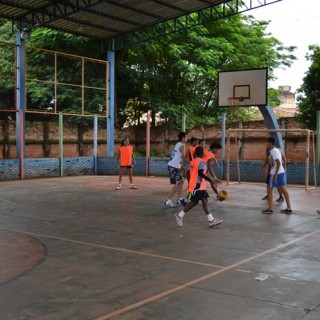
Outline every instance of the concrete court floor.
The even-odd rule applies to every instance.
[[[298,187],[289,187],[294,212],[291,216],[278,213],[284,204],[276,205],[275,212],[272,216],[262,214],[260,210],[266,208],[266,202],[261,200],[265,193],[265,184],[234,184],[223,187],[229,191],[230,199],[217,203],[211,192],[210,207],[217,216],[225,220],[221,226],[212,229],[208,228],[205,216],[200,205],[187,214],[182,228],[176,226],[174,215],[179,209],[166,208],[163,203],[169,187],[168,178],[134,177],[139,190],[128,190],[128,177],[124,177],[124,190],[115,191],[117,176],[84,176],[18,181],[0,181],[0,320],[37,319],[45,320],[100,319],[139,320],[143,319],[226,320],[299,320],[320,320],[320,216],[315,213],[315,209],[320,209],[320,189],[308,191]],[[254,279],[262,274],[267,274],[268,278],[262,282]]]

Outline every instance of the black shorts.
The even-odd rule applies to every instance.
[[[191,194],[190,201],[191,201],[196,205],[198,204],[200,200],[207,198],[209,198],[209,195],[206,190],[197,190],[192,193]]]
[[[183,177],[180,171],[180,169],[169,166],[168,166],[170,181],[171,184],[178,184],[182,179],[183,181]]]
[[[132,165],[128,165],[130,166],[119,166],[122,168],[132,169]]]

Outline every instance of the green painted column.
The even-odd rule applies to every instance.
[[[182,132],[186,132],[186,115],[184,112],[182,115]]]
[[[59,112],[59,152],[60,170],[60,176],[63,177],[64,173],[64,167],[63,163],[64,159],[63,154],[63,113],[61,112]]]

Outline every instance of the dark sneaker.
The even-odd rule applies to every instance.
[[[320,214],[320,210],[317,210],[316,213]]]
[[[266,210],[262,210],[262,213],[267,214],[273,214],[273,210],[269,209],[264,209]]]
[[[284,202],[284,198],[282,196],[278,196],[280,197],[276,199],[276,202]]]
[[[267,200],[268,198],[267,194],[266,196],[261,199],[263,200]]]
[[[209,227],[213,227],[219,225],[223,223],[223,220],[214,219],[213,221],[209,222]]]
[[[288,214],[292,214],[292,209],[287,209],[289,208],[279,211],[282,213]]]
[[[178,198],[177,203],[183,206],[184,208],[188,203],[188,201],[187,200],[182,198],[183,199],[179,199]]]

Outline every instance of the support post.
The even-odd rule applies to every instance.
[[[267,106],[259,106],[259,109],[264,118],[266,124],[268,129],[273,129],[277,130],[281,128],[280,127],[276,117],[270,105],[265,105]],[[269,135],[276,139],[276,146],[279,148],[284,152],[285,152],[284,145],[281,132],[273,132]]]
[[[64,163],[63,146],[63,113],[61,112],[59,112],[59,156],[60,172],[60,176],[63,177],[64,175]]]
[[[109,66],[108,71],[109,75],[108,80],[108,108],[107,129],[107,156],[109,157],[113,157],[114,155],[114,134],[115,107],[115,51],[108,51],[107,53],[107,57]]]
[[[226,128],[226,113],[224,113],[222,114],[221,123],[221,144],[222,148],[221,153],[221,164],[220,168],[221,172],[221,177],[223,180],[224,176],[224,169],[225,151],[226,151],[225,148]]]
[[[226,180],[226,184],[229,185],[230,181],[230,133],[229,129],[227,133],[227,153],[226,157],[227,161]]]
[[[186,132],[186,113],[183,113],[182,116],[182,132]]]
[[[20,179],[23,180],[24,178],[24,171],[25,149],[25,105],[26,87],[25,83],[26,65],[26,57],[25,42],[21,35],[20,30],[16,35],[16,46],[17,50],[16,57],[16,110],[16,153],[19,160],[20,172]]]
[[[306,138],[306,156],[305,173],[305,190],[308,191],[309,185],[309,170],[310,152],[310,131],[308,130],[306,130],[307,135]]]
[[[149,170],[150,152],[150,114],[148,111],[147,115],[146,132],[146,176],[149,176]]]
[[[317,126],[316,131],[317,129],[316,140],[316,161],[317,183],[318,187],[320,184],[320,110],[317,110]]]
[[[97,175],[98,168],[97,167],[98,149],[98,116],[96,113],[94,116],[94,141],[93,145],[94,167],[94,174]]]

